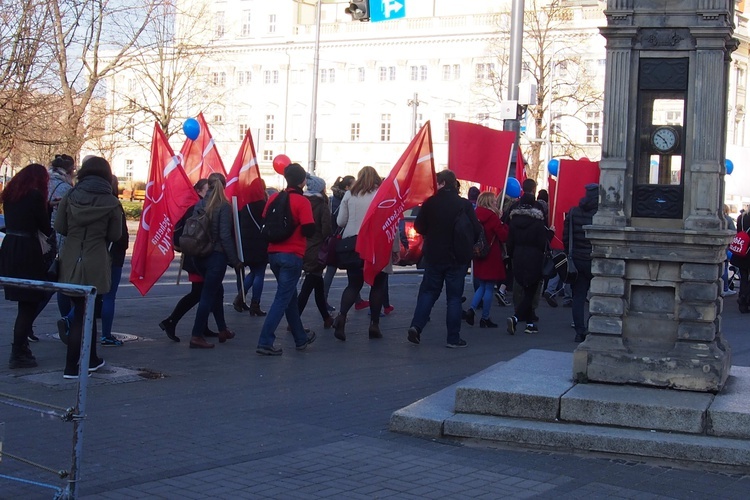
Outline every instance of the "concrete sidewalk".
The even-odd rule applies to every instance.
[[[233,283],[226,281],[225,314],[238,337],[209,351],[189,349],[187,342],[193,315],[189,313],[177,329],[182,342],[172,343],[157,326],[190,285],[175,286],[176,269],[174,265],[145,299],[126,282],[118,294],[115,331],[137,336],[122,347],[99,348],[108,365],[92,377],[79,493],[85,498],[110,499],[151,498],[582,498],[746,498],[750,476],[707,464],[699,470],[682,468],[676,464],[648,463],[622,458],[486,447],[474,442],[420,439],[388,432],[391,413],[495,364],[535,348],[571,353],[575,347],[569,308],[540,306],[540,334],[508,336],[502,328],[492,330],[464,326],[462,334],[469,344],[468,349],[445,349],[444,298],[436,306],[418,347],[405,339],[420,279],[419,274],[398,274],[391,279],[390,293],[395,312],[381,321],[384,340],[367,339],[368,311],[350,312],[346,342],[335,341],[331,330],[325,330],[311,299],[302,318],[318,333],[318,340],[307,351],[297,352],[283,322],[277,333],[285,354],[275,359],[254,354],[262,319],[234,312],[229,303],[234,295]],[[0,363],[0,392],[66,407],[75,403],[75,383],[62,381],[65,347],[50,335],[55,331],[56,309],[52,303],[34,325],[41,342],[31,346],[40,364],[35,370],[12,371]],[[72,426],[16,407],[0,405],[0,421],[5,423],[4,451],[56,469],[70,468]],[[733,352],[733,364],[750,366],[750,351],[746,323],[731,298],[726,303],[722,325]],[[4,457],[0,465],[0,474],[65,487],[54,474]],[[36,485],[18,483],[0,476],[0,499],[51,498],[54,492]],[[0,359],[7,360],[16,304],[0,300],[0,327],[7,337],[0,350]],[[268,272],[262,308],[269,307],[276,286]],[[500,324],[511,309],[493,306],[492,318]],[[330,295],[338,299],[346,281],[340,273]]]

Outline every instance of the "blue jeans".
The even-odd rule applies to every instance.
[[[219,331],[227,328],[223,312],[223,306],[224,290],[222,282],[225,276],[227,267],[227,256],[222,252],[214,251],[206,257],[201,259],[198,264],[204,278],[204,282],[191,335],[195,337],[203,337],[207,324],[209,314],[213,311]]]
[[[266,264],[263,264],[249,267],[249,273],[245,275],[244,284],[245,295],[252,290],[251,300],[259,303],[263,290],[266,266]],[[243,292],[238,288],[238,293],[240,294]]]
[[[297,346],[307,343],[307,336],[300,318],[298,306],[297,284],[301,275],[303,261],[302,258],[292,253],[270,253],[269,258],[270,267],[277,281],[277,290],[262,327],[257,347],[273,345],[276,338],[275,331],[284,315],[288,323]]]
[[[111,267],[111,286],[109,292],[108,292],[102,296],[102,300],[101,317],[102,327],[101,338],[112,338],[112,327],[115,311],[115,300],[122,274],[122,267]]]
[[[493,297],[495,281],[491,281],[476,279],[475,283],[477,287],[471,303],[471,308],[475,310],[478,308],[480,301],[482,304],[482,312],[481,319],[489,319],[491,305]]]
[[[445,284],[447,305],[446,312],[447,343],[457,343],[460,339],[461,315],[462,315],[461,302],[464,286],[465,277],[468,269],[468,265],[431,264],[427,263],[424,269],[423,277],[418,294],[417,301],[411,325],[421,332],[427,324],[432,308],[442,292],[443,284]]]
[[[576,280],[572,285],[573,298],[572,309],[572,313],[575,330],[577,334],[584,334],[587,329],[585,319],[585,304],[590,285],[592,278],[591,268],[593,263],[589,260],[584,260],[574,259],[573,261],[578,271],[578,275]]]

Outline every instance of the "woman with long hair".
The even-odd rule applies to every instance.
[[[204,281],[192,331],[190,343],[190,348],[213,348],[214,344],[207,342],[204,337],[209,313],[213,311],[219,329],[218,336],[219,342],[223,343],[230,339],[234,338],[235,334],[227,328],[223,311],[224,288],[222,284],[228,263],[234,268],[241,266],[237,254],[233,237],[233,224],[231,208],[224,191],[226,184],[224,175],[217,173],[213,173],[208,176],[209,190],[205,197],[196,204],[194,210],[204,210],[208,215],[211,222],[211,237],[213,244],[212,252],[207,257],[196,258],[196,265]]]
[[[5,216],[6,235],[0,250],[0,275],[7,277],[40,280],[47,280],[47,269],[44,262],[41,233],[45,237],[52,234],[47,201],[48,180],[49,176],[46,168],[39,164],[31,164],[18,172],[6,185],[0,196]],[[34,321],[40,310],[39,306],[48,296],[45,292],[5,286],[5,299],[17,302],[18,310],[14,326],[12,348],[9,363],[11,369],[36,367],[37,363],[28,344]]]
[[[336,179],[331,188],[332,195],[330,199],[331,217],[331,232],[334,234],[340,229],[336,220],[340,207],[341,202],[344,196],[356,180],[354,176],[347,175],[342,177],[341,176]],[[336,308],[331,306],[328,298],[331,285],[338,268],[334,265],[327,265],[324,277],[324,290],[327,303],[328,312],[333,312]]]
[[[232,303],[236,312],[249,311],[251,316],[265,316],[266,312],[260,308],[260,300],[263,290],[266,269],[268,262],[268,243],[261,231],[264,223],[263,212],[267,199],[265,182],[261,178],[257,178],[251,182],[248,191],[249,202],[246,206],[239,209],[239,220],[244,261],[243,265],[248,266],[249,272],[245,277],[243,285],[246,294],[252,290],[250,306],[247,305],[238,284],[238,294]]]
[[[96,287],[97,293],[107,294],[112,286],[111,257],[108,250],[110,244],[119,240],[122,235],[122,209],[119,201],[112,191],[112,174],[110,165],[104,158],[92,156],[84,160],[78,174],[76,186],[67,193],[60,203],[54,229],[65,237],[65,242],[60,252],[60,282]],[[81,345],[83,338],[83,322],[85,307],[85,297],[72,297],[73,314],[68,341],[64,379],[78,379]],[[104,366],[105,361],[97,356],[97,328],[94,320],[92,327],[92,339],[89,357],[89,372],[93,372]]]
[[[480,328],[498,328],[497,324],[490,319],[490,313],[495,283],[505,279],[505,268],[502,257],[502,245],[508,238],[508,227],[501,222],[495,196],[492,192],[487,191],[479,194],[476,203],[476,216],[483,228],[487,243],[490,247],[489,252],[484,258],[473,258],[473,274],[477,284],[476,290],[465,318],[469,325],[474,325],[475,312],[482,303],[482,312],[480,322]]]
[[[376,170],[370,166],[365,166],[359,172],[356,180],[352,187],[343,197],[337,218],[338,225],[343,228],[342,238],[358,235],[365,215],[382,181]],[[360,265],[346,268],[348,283],[342,294],[340,312],[334,321],[334,337],[342,341],[346,341],[345,326],[347,313],[355,303],[364,283],[363,263],[360,259]],[[370,316],[369,339],[383,338],[379,328],[380,311],[384,303],[386,288],[386,273],[390,271],[389,266],[377,275],[371,288],[369,298]],[[398,241],[394,237],[394,248],[398,251]]]
[[[203,287],[203,278],[196,267],[194,258],[183,254],[181,262],[182,269],[186,271],[191,285],[190,291],[179,300],[170,315],[159,323],[159,327],[165,332],[168,338],[176,342],[180,342],[180,338],[176,334],[176,328],[179,321],[185,314],[199,303]],[[190,207],[182,218],[177,224],[174,233],[174,243],[178,246],[180,236],[186,220],[193,214],[194,207]],[[201,199],[205,197],[208,191],[209,185],[207,179],[200,179],[194,186],[195,191]],[[207,327],[204,333],[204,337],[217,337],[218,333],[212,331]]]

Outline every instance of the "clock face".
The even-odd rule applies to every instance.
[[[677,145],[677,133],[675,129],[671,127],[659,127],[653,132],[651,139],[652,144],[655,149],[660,152],[668,152],[674,150]]]

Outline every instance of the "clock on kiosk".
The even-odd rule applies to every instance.
[[[672,126],[657,126],[651,134],[651,145],[655,151],[661,154],[668,154],[676,151],[680,144],[679,130]]]

